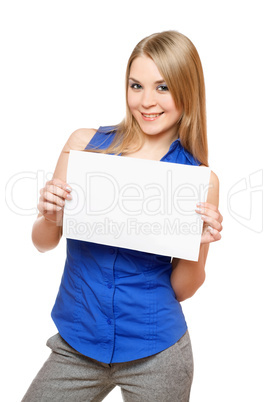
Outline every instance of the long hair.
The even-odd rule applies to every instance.
[[[137,150],[142,146],[144,136],[136,120],[133,116],[127,104],[128,83],[131,66],[134,59],[144,55],[149,57],[153,60],[166,83],[178,109],[182,106],[183,110],[182,116],[177,126],[177,135],[183,147],[187,150],[198,160],[203,164],[208,166],[208,156],[205,91],[204,76],[201,62],[197,50],[191,41],[184,35],[176,31],[164,31],[164,32],[153,34],[140,41],[134,49],[128,61],[126,72],[126,115],[124,120],[119,125],[115,126],[116,134],[112,143],[104,152],[117,154]],[[133,143],[137,144],[134,150]]]

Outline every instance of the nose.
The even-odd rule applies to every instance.
[[[157,102],[156,101],[154,91],[150,90],[145,90],[143,91],[142,102],[142,107],[143,107],[147,109],[151,107],[156,105]]]

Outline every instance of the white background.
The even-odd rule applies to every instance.
[[[207,93],[208,133],[211,166],[221,181],[220,209],[224,217],[224,228],[222,241],[211,245],[206,267],[207,275],[206,282],[193,298],[184,302],[183,307],[191,335],[195,360],[195,375],[190,402],[264,402],[268,400],[267,379],[267,301],[267,218],[264,206],[267,202],[267,188],[263,185],[267,180],[267,70],[267,18],[265,1],[164,1],[153,0],[131,2],[109,1],[30,0],[1,2],[0,15],[1,61],[0,65],[1,129],[1,330],[2,399],[6,402],[18,402],[50,352],[45,345],[47,338],[56,332],[50,313],[58,288],[64,264],[65,244],[63,240],[57,249],[44,254],[38,253],[31,243],[31,228],[35,218],[39,190],[43,185],[47,174],[52,172],[62,147],[70,134],[76,129],[82,127],[96,128],[100,125],[111,125],[121,121],[125,113],[124,94],[124,77],[127,60],[133,48],[140,39],[154,32],[175,29],[187,35],[196,45],[203,63]],[[121,401],[120,390],[116,388],[105,401]],[[20,174],[24,179],[16,182]]]

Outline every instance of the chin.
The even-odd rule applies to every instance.
[[[149,124],[145,124],[143,123],[145,122],[142,121],[138,122],[140,129],[146,134],[152,135],[157,134],[161,131],[162,131],[161,128],[154,126],[151,123],[151,127]]]
[[[142,131],[144,134],[152,136],[162,134],[164,131],[158,128],[152,128],[154,127],[149,128],[147,127],[143,127],[141,124],[140,127]]]

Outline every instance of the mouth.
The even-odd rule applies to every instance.
[[[155,120],[161,116],[164,112],[160,112],[162,113],[141,113],[142,116],[144,120],[148,121],[152,121]]]

